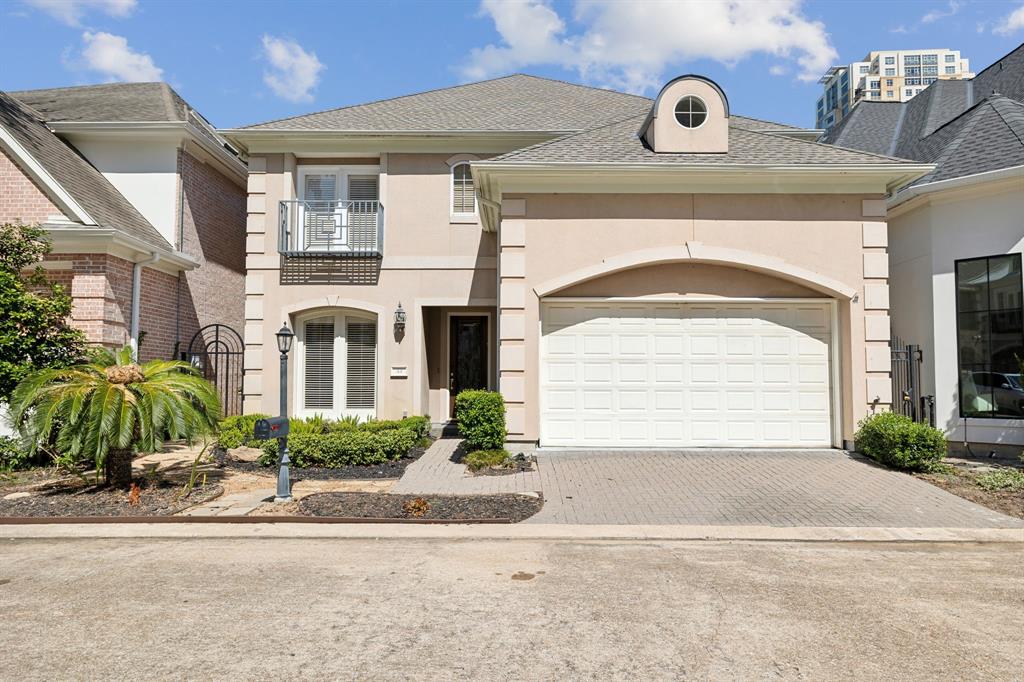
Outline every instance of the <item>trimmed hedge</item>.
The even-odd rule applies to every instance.
[[[413,430],[406,428],[381,428],[377,430],[353,429],[322,434],[308,433],[289,435],[288,442],[290,459],[295,467],[314,467],[335,468],[353,465],[379,464],[400,459],[414,447],[419,438]],[[278,444],[275,439],[262,443],[263,454],[259,459],[260,464],[267,466],[277,465],[278,459]]]
[[[879,462],[892,468],[909,471],[929,471],[934,469],[947,454],[947,443],[943,432],[926,424],[918,423],[906,416],[890,412],[884,412],[867,417],[859,423],[855,439],[858,450]]]
[[[376,420],[367,422],[357,427],[362,430],[375,432],[398,429],[406,429],[411,431],[415,434],[417,439],[425,438],[429,433],[430,429],[430,419],[426,416],[412,416],[397,420]]]
[[[292,418],[289,423],[291,437],[310,435],[325,435],[335,433],[374,432],[403,429],[413,432],[417,441],[429,435],[430,425],[429,416],[408,417],[398,420],[375,420],[361,423],[355,419],[331,420],[319,415],[306,418]],[[249,447],[262,448],[265,442],[254,439],[253,433],[255,422],[267,415],[244,415],[225,418],[220,424],[217,443],[224,448]]]
[[[502,395],[497,392],[478,390],[467,390],[459,393],[455,402],[455,413],[460,433],[466,441],[465,446],[469,451],[503,449],[507,434],[505,418],[505,407]]]

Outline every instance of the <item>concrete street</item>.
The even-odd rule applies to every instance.
[[[0,679],[765,679],[1019,679],[1024,667],[1022,544],[1016,543],[831,543],[531,540],[210,538],[26,539],[0,539]]]

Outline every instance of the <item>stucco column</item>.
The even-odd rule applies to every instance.
[[[525,422],[526,404],[525,383],[526,279],[526,231],[525,226],[526,202],[522,199],[506,199],[502,202],[501,219],[499,228],[498,299],[499,331],[499,372],[500,390],[506,402],[506,413],[509,441],[525,440]]]

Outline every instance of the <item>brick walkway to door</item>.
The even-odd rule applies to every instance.
[[[908,475],[883,469],[860,457],[833,450],[539,451],[537,472],[495,477],[470,477],[463,466],[449,461],[458,441],[445,439],[437,441],[419,461],[411,465],[392,491],[396,493],[448,494],[477,494],[538,491],[545,497],[544,509],[526,523],[736,525],[872,527],[1024,528],[1024,522],[978,506]]]

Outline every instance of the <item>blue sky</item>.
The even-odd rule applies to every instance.
[[[748,2],[665,0],[450,0],[418,3],[392,0],[373,2],[207,2],[147,0],[6,0],[0,4],[0,36],[7,56],[0,68],[0,89],[13,90],[131,80],[165,79],[217,126],[230,127],[441,87],[517,71],[653,95],[665,80],[681,73],[702,73],[722,84],[736,113],[811,127],[818,90],[815,80],[828,64],[855,61],[871,49],[960,48],[976,72],[1024,41],[1024,0],[821,1],[771,0]]]

